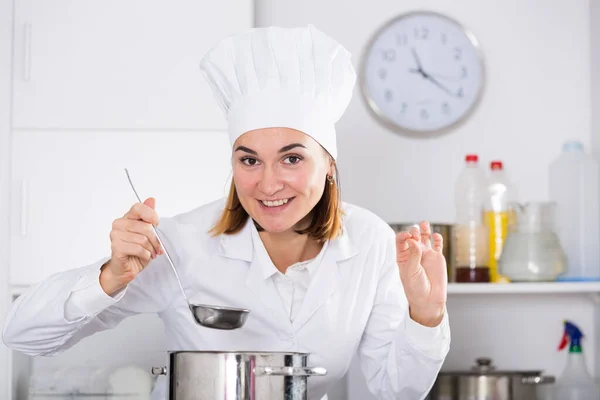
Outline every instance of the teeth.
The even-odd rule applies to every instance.
[[[273,207],[280,206],[287,203],[289,199],[280,199],[282,200],[272,201],[262,201],[263,204],[268,207]]]

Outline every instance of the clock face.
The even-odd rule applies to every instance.
[[[369,44],[362,66],[362,91],[369,107],[387,125],[400,132],[424,134],[442,131],[460,122],[474,109],[482,92],[484,80],[484,68],[478,45],[473,35],[450,18],[431,12],[413,12],[399,17],[389,22],[376,33]]]

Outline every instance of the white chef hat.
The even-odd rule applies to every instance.
[[[239,136],[251,130],[272,127],[284,127],[296,129],[309,135],[324,147],[335,160],[337,155],[335,123],[339,120],[350,102],[356,79],[350,53],[337,42],[312,26],[298,28],[285,28],[275,27],[257,28],[225,38],[206,54],[201,63],[201,67],[228,121],[228,131],[232,145]]]

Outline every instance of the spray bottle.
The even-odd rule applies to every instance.
[[[561,400],[596,400],[600,399],[600,391],[594,380],[589,373],[586,364],[581,343],[583,336],[582,332],[576,325],[569,321],[564,321],[564,332],[562,340],[559,346],[559,351],[564,349],[569,343],[569,347],[566,365],[556,385],[557,392],[555,398]]]

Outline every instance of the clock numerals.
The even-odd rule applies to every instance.
[[[387,62],[391,62],[395,61],[396,57],[396,50],[394,49],[389,49],[382,52],[382,54],[383,60]]]
[[[462,49],[458,46],[453,49],[454,53],[454,58],[455,60],[460,61],[462,57]]]
[[[408,43],[408,39],[406,34],[404,33],[400,34],[397,34],[396,37],[396,44],[399,46],[406,46]]]
[[[446,115],[450,114],[451,109],[449,104],[447,103],[449,102],[444,102],[442,105],[442,113]]]
[[[393,92],[389,89],[385,91],[384,95],[384,99],[389,103],[393,101]]]
[[[366,78],[361,86],[368,107],[372,109],[374,117],[391,124],[392,128],[402,133],[412,132],[425,135],[431,133],[443,132],[458,122],[465,119],[476,104],[484,83],[483,65],[477,45],[470,32],[462,27],[455,21],[442,15],[429,12],[408,12],[395,18],[392,23],[386,23],[371,37],[362,72]]]
[[[419,28],[415,28],[414,31],[414,35],[415,39],[420,40],[418,39],[425,40],[428,38],[429,34],[429,29],[426,27],[421,27]]]
[[[408,107],[408,104],[406,102],[402,102],[400,112],[401,114],[405,114]]]

